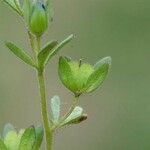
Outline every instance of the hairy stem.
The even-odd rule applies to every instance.
[[[37,73],[39,86],[41,101],[40,100],[41,108],[41,112],[43,124],[44,130],[46,141],[46,150],[52,150],[52,132],[50,127],[48,114],[47,107],[46,94],[45,85],[44,72],[44,68],[41,69],[37,68]],[[35,45],[35,43],[33,35],[29,32],[28,33],[31,47],[36,63],[38,63],[38,58],[37,58],[39,50],[40,52],[41,39],[42,38],[38,37],[35,39],[37,40]]]
[[[41,109],[43,122],[44,128],[46,139],[46,149],[48,150],[52,150],[52,133],[50,128],[48,115],[47,106],[46,97],[45,90],[45,86],[44,75],[43,71],[41,72],[42,71],[38,71],[38,78],[40,91],[41,101]]]
[[[36,37],[37,43],[37,53],[40,51],[41,47],[41,37]]]
[[[36,52],[34,40],[34,38],[30,31],[28,29],[28,34],[31,47],[34,59],[36,60],[37,53]]]
[[[38,69],[38,79],[40,92],[41,102],[41,109],[43,124],[45,133],[46,141],[46,150],[52,150],[52,134],[50,126],[48,113],[47,108],[46,94],[45,85],[44,70],[44,68],[40,69],[42,68]],[[41,38],[39,37],[36,38],[37,42],[37,52],[41,51],[40,50],[41,44]]]

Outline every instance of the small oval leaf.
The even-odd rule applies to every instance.
[[[52,120],[54,124],[57,124],[59,120],[60,114],[60,100],[59,96],[54,96],[51,100],[51,107],[52,113],[53,117],[52,115],[53,119]]]
[[[82,108],[78,106],[76,107],[75,107],[71,114],[65,119],[61,125],[62,126],[69,124],[71,124],[75,121],[76,121],[81,117],[83,112],[83,108]]]
[[[36,66],[33,62],[31,57],[26,53],[22,50],[12,43],[11,42],[7,42],[5,43],[6,45],[9,49],[11,51],[18,57],[26,63],[31,66],[36,67]]]
[[[69,122],[62,124],[61,128],[63,126],[73,125],[74,124],[78,124],[86,120],[87,118],[87,114],[84,114],[74,119],[69,121]]]

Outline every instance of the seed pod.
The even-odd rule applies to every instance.
[[[79,96],[84,93],[88,93],[93,91],[97,89],[103,82],[107,75],[111,61],[111,58],[109,57],[104,58],[93,66],[87,63],[83,63],[82,65],[81,59],[79,62],[75,61],[72,61],[72,60],[65,57],[60,57],[59,62],[59,75],[60,79],[65,86],[71,91],[76,95],[74,96]]]

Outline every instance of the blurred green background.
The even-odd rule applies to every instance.
[[[111,71],[102,88],[92,94],[81,97],[81,105],[88,114],[88,120],[80,125],[67,128],[55,134],[54,150],[110,150],[150,150],[150,66],[150,1],[146,0],[85,0],[54,0],[55,16],[53,23],[43,39],[43,43],[53,39],[62,40],[71,33],[75,34],[75,39],[62,50],[56,57],[52,59],[47,68],[46,79],[47,77],[47,96],[49,100],[54,95],[59,94],[62,100],[63,114],[69,107],[72,99],[72,95],[62,85],[58,78],[57,72],[58,60],[59,56],[64,55],[72,56],[75,59],[83,58],[90,63],[94,63],[102,57],[110,55],[113,61]],[[37,84],[34,71],[11,54],[3,44],[6,39],[14,42],[25,49],[29,49],[27,38],[23,24],[19,17],[4,4],[0,1],[0,128],[1,131],[5,123],[10,122],[17,128],[22,128],[33,124],[38,125],[41,121],[39,100]]]

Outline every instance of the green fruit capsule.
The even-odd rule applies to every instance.
[[[76,95],[74,96],[79,96],[84,93],[89,93],[94,91],[99,87],[100,87],[103,82],[105,79],[108,73],[109,68],[111,63],[111,59],[110,57],[106,57],[102,59],[94,65],[93,66],[87,63],[83,63],[82,65],[81,61],[77,62],[78,61],[72,61],[72,60],[65,57],[60,57],[59,64],[59,75],[60,79],[65,86],[71,91]]]
[[[48,21],[47,12],[45,7],[44,4],[43,4],[39,2],[37,2],[33,8],[32,13],[30,19],[30,28],[31,32],[37,36],[38,37],[39,37],[44,33],[48,26]]]

